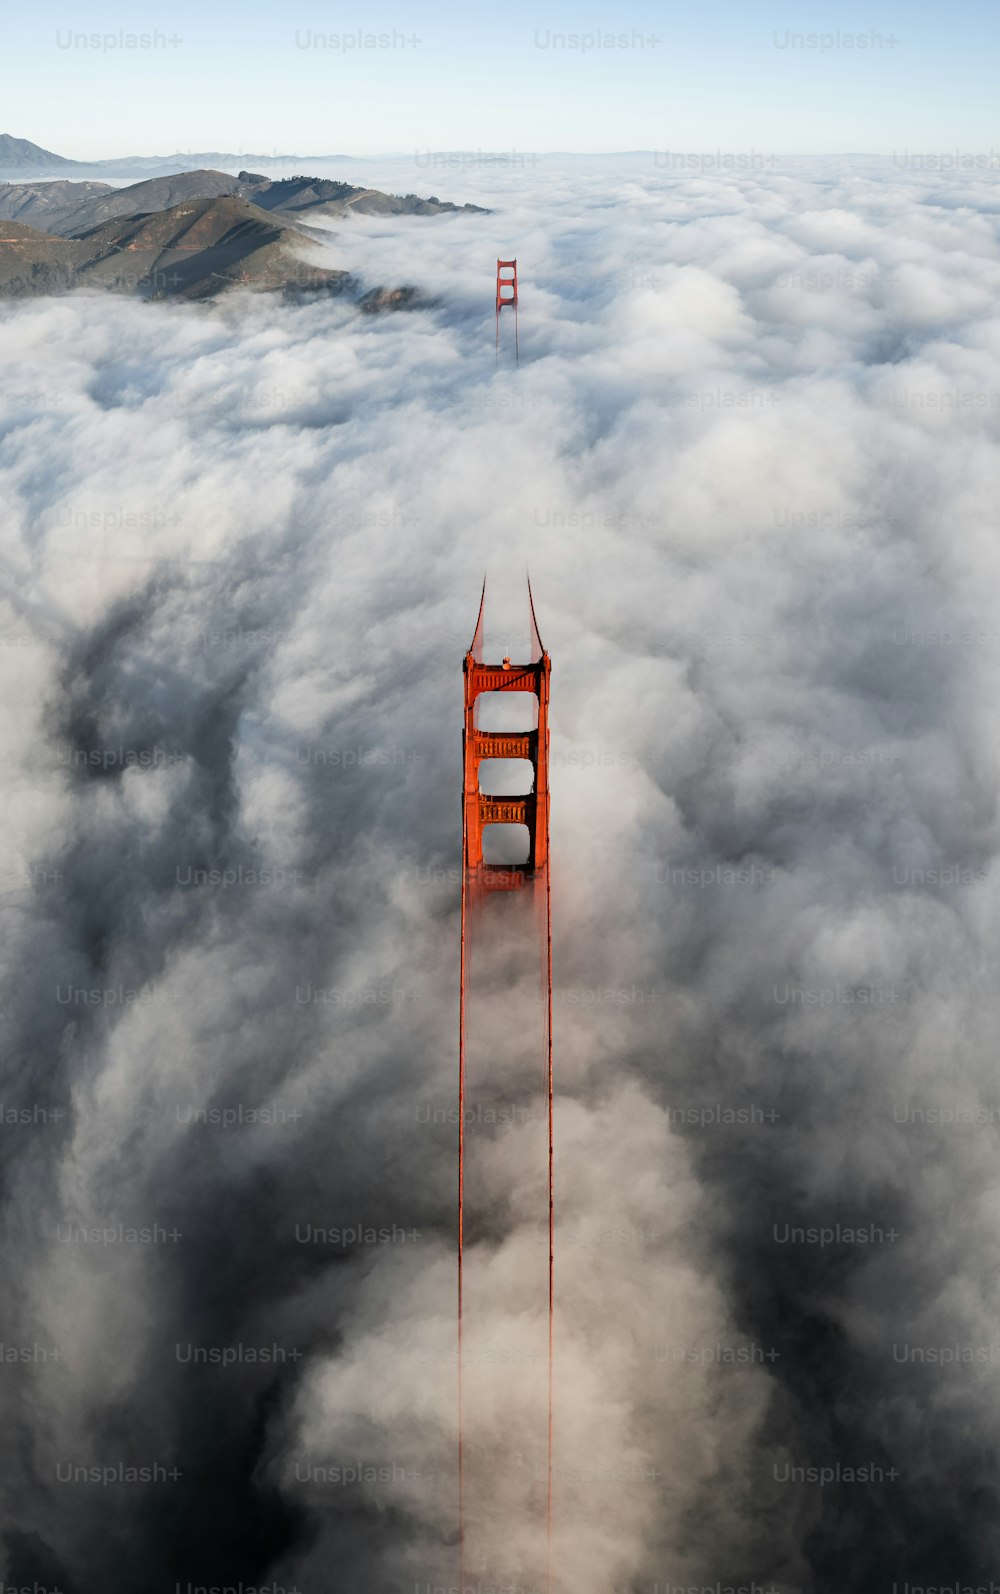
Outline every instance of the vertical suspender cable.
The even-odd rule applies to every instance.
[[[554,1348],[553,1339],[554,1317],[554,1146],[553,1123],[554,1098],[553,1077],[553,1030],[551,871],[552,864],[549,835],[549,797],[546,801],[546,865],[545,869],[547,962],[547,1091],[548,1167],[547,1176],[548,1202],[548,1377],[546,1551],[546,1594],[551,1594],[552,1535],[553,1524],[553,1400]]]
[[[466,991],[467,800],[463,782],[463,832],[462,855],[459,1046],[458,1111],[458,1215],[457,1238],[457,1376],[458,1488],[459,1588],[464,1591],[464,1419],[463,1394],[463,1270],[465,1085]]]

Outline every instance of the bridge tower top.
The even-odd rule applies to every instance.
[[[464,772],[464,870],[486,889],[513,889],[543,874],[548,865],[549,770],[549,738],[548,719],[551,661],[539,637],[529,583],[533,659],[527,663],[484,663],[482,659],[485,582],[474,636],[464,659],[465,718],[463,736]],[[534,726],[515,731],[490,731],[479,729],[477,707],[480,696],[503,692],[533,694],[537,703]],[[514,796],[502,796],[480,790],[480,764],[497,759],[526,760],[532,767],[531,791]],[[515,865],[500,865],[483,862],[483,831],[493,824],[520,824],[528,831],[527,859]]]

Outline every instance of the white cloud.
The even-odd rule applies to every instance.
[[[420,284],[437,308],[378,318],[333,301],[292,308],[261,298],[190,310],[85,297],[5,307],[0,346],[12,403],[5,423],[5,634],[32,640],[3,650],[15,843],[36,871],[7,943],[11,1068],[4,1098],[71,1108],[74,1120],[9,1130],[10,1344],[39,1324],[66,1341],[59,1379],[30,1372],[4,1395],[11,1424],[48,1414],[17,1514],[68,1577],[131,1591],[154,1563],[181,1581],[314,1580],[336,1558],[363,1588],[447,1577],[453,1412],[405,1360],[451,1333],[452,1126],[419,1123],[418,1104],[452,1105],[461,665],[483,570],[531,571],[542,632],[552,655],[560,1212],[577,1234],[560,1259],[561,1428],[569,1455],[654,1460],[664,1477],[594,1495],[578,1476],[563,1492],[560,1577],[579,1594],[693,1579],[826,1588],[840,1575],[820,1500],[774,1481],[773,1461],[895,1464],[903,1481],[866,1496],[850,1551],[859,1586],[920,1579],[938,1527],[971,1577],[997,1530],[954,1481],[972,1475],[989,1500],[992,1366],[939,1379],[891,1354],[897,1339],[984,1341],[996,1307],[991,1170],[996,1118],[948,1125],[897,1117],[915,1107],[994,1109],[997,615],[994,540],[1000,346],[993,309],[997,256],[982,185],[960,210],[886,171],[672,182],[653,170],[618,195],[608,174],[554,167],[464,187],[497,207],[493,216],[344,224],[330,247],[368,282]],[[487,1149],[482,1172],[497,1228],[473,1262],[499,1337],[538,1336],[537,1308],[513,1309],[530,1250],[534,1123]],[[152,1462],[177,1454],[187,1482],[141,1516],[128,1493],[47,1490],[55,1459]],[[268,1373],[181,1367],[173,1345],[254,1337],[301,1347],[270,1405]],[[523,1504],[508,1409],[529,1421],[537,1390],[488,1375],[500,1523]],[[294,1458],[328,1465],[363,1448],[418,1477],[302,1499]],[[424,1248],[369,1247],[347,1262],[294,1238],[296,1223],[416,1226]],[[55,1224],[175,1223],[184,1242],[94,1254],[51,1241]],[[493,366],[492,262],[518,252],[522,364]],[[898,1239],[839,1251],[775,1243],[774,1224],[894,1227]],[[764,1344],[777,1359],[743,1368],[656,1359],[662,1323],[681,1346]],[[297,1119],[227,1129],[180,1120],[189,1105],[296,1106]],[[76,753],[159,753],[145,769],[65,765]],[[143,1003],[61,1001],[56,989],[146,990]],[[114,1403],[98,1374],[129,1310]],[[186,867],[245,872],[235,884],[177,885]],[[524,1088],[516,1029],[506,1026],[497,1062]],[[216,1491],[217,1520],[176,1540],[176,1518],[204,1521],[202,1488]],[[701,1121],[713,1108],[774,1111],[778,1120]],[[584,1243],[615,1223],[641,1234],[634,1244]],[[74,1451],[46,1424],[60,1410]],[[525,621],[494,612],[499,637]]]

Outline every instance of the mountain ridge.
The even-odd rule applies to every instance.
[[[293,294],[322,292],[341,293],[354,283],[349,273],[309,261],[310,241],[297,229],[239,197],[230,195],[189,200],[161,211],[113,218],[72,237],[61,237],[12,219],[0,220],[0,297],[32,297],[86,286],[151,299],[203,300],[235,286]]]
[[[241,197],[263,209],[304,221],[308,217],[344,217],[353,214],[382,215],[437,215],[457,212],[487,214],[482,207],[413,195],[397,196],[335,180],[304,175],[276,180],[243,169],[236,178],[220,170],[203,169],[141,180],[124,188],[89,180],[56,179],[49,181],[0,182],[0,219],[18,219],[56,235],[69,236],[114,217],[168,209],[173,205],[194,198]]]

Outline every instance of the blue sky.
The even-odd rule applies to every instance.
[[[793,152],[911,149],[985,151],[1000,140],[995,113],[995,86],[1000,53],[1000,10],[986,0],[957,4],[783,0],[692,6],[505,1],[487,5],[389,0],[342,8],[312,0],[231,5],[50,4],[16,8],[6,24],[3,128],[74,158],[213,149],[298,154],[411,152],[418,149],[621,150],[629,148]],[[559,37],[611,33],[629,43],[583,49]],[[383,35],[389,44],[346,49],[331,41],[361,33]],[[145,47],[99,42],[120,33],[148,35]],[[843,35],[866,36],[869,47],[848,47]]]

